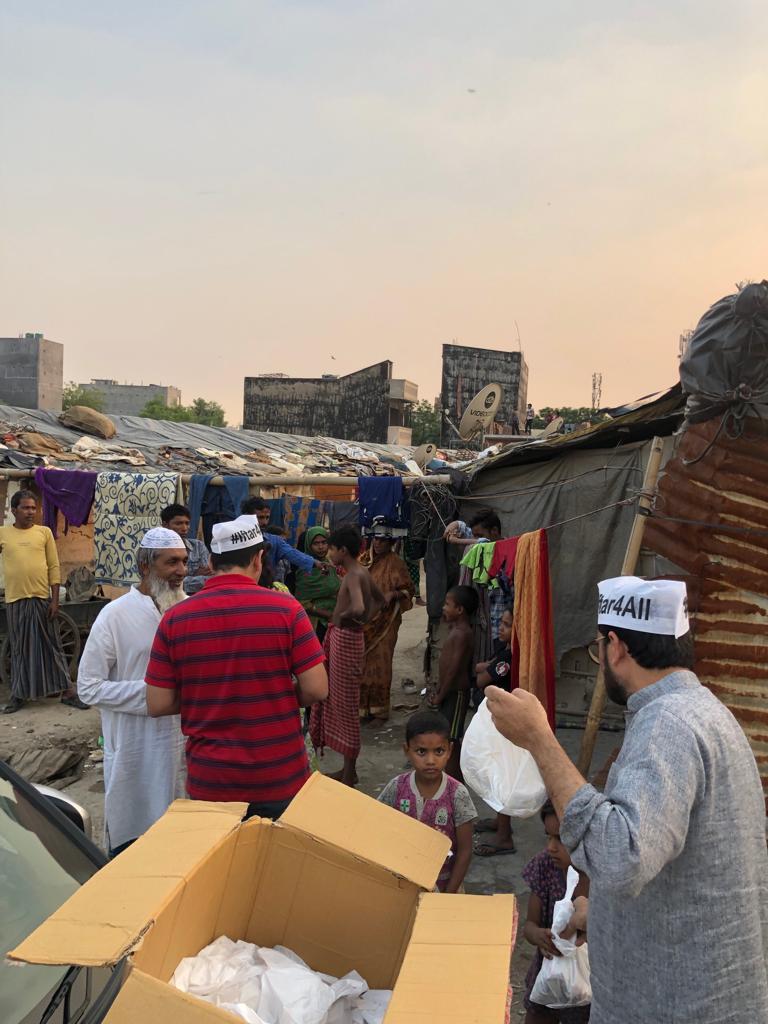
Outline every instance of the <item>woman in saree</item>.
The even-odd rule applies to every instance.
[[[364,627],[365,663],[360,696],[360,718],[386,720],[389,715],[394,653],[403,612],[413,608],[414,585],[405,562],[393,549],[394,541],[386,527],[375,527],[372,543],[360,560],[369,570],[372,580],[384,595],[386,603],[380,612]]]
[[[310,573],[300,570],[296,571],[295,597],[303,606],[318,637],[322,641],[335,608],[340,582],[336,569],[329,562],[329,570],[325,573],[316,568]],[[303,550],[319,561],[327,562],[329,532],[324,527],[318,526],[307,529],[303,537]]]

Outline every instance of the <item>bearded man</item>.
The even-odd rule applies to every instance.
[[[157,719],[148,716],[145,675],[155,634],[164,612],[186,598],[182,586],[186,575],[188,552],[180,535],[161,526],[145,533],[136,558],[141,582],[101,611],[91,630],[79,665],[78,694],[100,711],[104,743],[105,841],[111,858],[131,844],[161,816],[173,800],[185,796],[184,744],[178,715]]]

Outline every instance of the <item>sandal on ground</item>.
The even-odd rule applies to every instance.
[[[24,705],[24,701],[19,698],[12,697],[9,703],[2,708],[2,714],[10,714],[18,712]]]
[[[474,848],[474,854],[480,857],[487,858],[504,855],[517,853],[514,844],[510,847],[501,847],[488,843],[479,843]]]
[[[65,705],[76,709],[83,710],[89,709],[89,706],[80,700],[78,696],[74,696],[68,697],[62,697],[60,702]]]

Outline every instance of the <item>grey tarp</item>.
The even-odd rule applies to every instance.
[[[492,508],[501,517],[504,537],[509,537],[536,530],[617,502],[636,494],[641,489],[650,443],[640,442],[613,449],[571,450],[542,462],[517,466],[509,465],[480,471],[473,478],[469,498],[461,499],[462,518],[468,519],[481,508]],[[620,574],[636,506],[609,509],[548,530],[553,604],[556,665],[567,651],[590,642],[596,634],[597,584],[599,580]]]

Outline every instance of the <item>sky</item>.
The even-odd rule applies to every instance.
[[[589,405],[593,371],[603,373],[603,405],[620,404],[676,382],[678,337],[738,281],[768,277],[768,4],[763,0],[584,0],[523,4],[500,0],[159,0],[5,0],[0,17],[0,213],[0,337],[37,330],[65,345],[65,381],[99,377],[178,385],[186,403],[199,396],[222,402],[231,423],[241,422],[243,377],[270,371],[303,376],[348,372],[386,358],[431,401],[439,390],[442,343],[523,349],[530,370],[529,395],[535,406]]]

